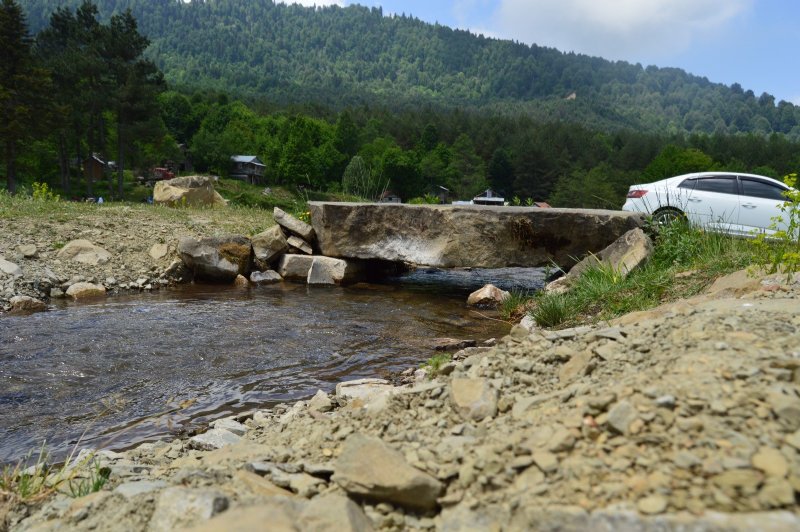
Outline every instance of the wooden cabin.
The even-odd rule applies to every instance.
[[[266,166],[257,156],[249,155],[236,155],[231,157],[232,168],[230,174],[231,178],[238,179],[251,184],[264,184],[264,179]]]

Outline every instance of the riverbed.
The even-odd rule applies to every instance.
[[[465,293],[478,281],[426,284],[413,277],[430,278],[435,272],[417,271],[401,283],[334,288],[320,288],[288,283],[243,289],[215,286],[189,285],[152,293],[111,297],[94,303],[55,303],[50,311],[28,316],[0,317],[0,463],[18,460],[45,443],[54,457],[64,456],[75,446],[120,449],[151,439],[178,437],[198,429],[217,417],[308,397],[320,389],[331,392],[337,382],[364,377],[390,377],[407,368],[418,366],[433,354],[431,346],[433,338],[450,337],[483,340],[507,334],[509,325],[465,307]]]

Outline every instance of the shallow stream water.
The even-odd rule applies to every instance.
[[[453,277],[428,270],[419,270],[388,285],[360,285],[344,288],[320,288],[290,283],[242,290],[217,286],[186,286],[153,293],[111,297],[99,302],[82,304],[60,303],[48,312],[25,316],[0,316],[0,463],[16,461],[46,441],[53,457],[65,456],[79,440],[81,447],[124,448],[145,440],[178,436],[225,415],[308,397],[320,389],[330,392],[339,381],[365,377],[391,377],[406,368],[419,365],[432,355],[431,340],[440,336],[482,340],[507,334],[509,326],[466,308],[464,295],[485,281],[484,275],[466,271]],[[541,283],[541,273],[532,273],[524,284],[531,290]],[[513,289],[509,280],[497,283]]]

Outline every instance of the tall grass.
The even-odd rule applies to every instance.
[[[692,296],[700,292],[717,277],[749,266],[751,255],[750,244],[745,240],[703,230],[682,222],[658,226],[654,234],[654,253],[646,265],[624,277],[608,266],[600,265],[587,271],[579,278],[568,292],[562,294],[542,293],[536,297],[531,315],[539,326],[557,328],[573,326],[583,323],[607,320],[629,312],[651,308],[662,303]]]

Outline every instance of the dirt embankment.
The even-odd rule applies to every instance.
[[[195,526],[203,530],[235,529],[270,520],[276,530],[407,530],[596,530],[797,530],[800,485],[800,277],[753,279],[741,272],[713,286],[713,293],[623,317],[612,323],[557,332],[527,331],[518,327],[494,348],[469,350],[461,363],[447,368],[450,374],[402,388],[374,382],[241,418],[223,420],[209,432],[185,441],[149,443],[124,453],[99,452],[97,457],[112,473],[102,491],[75,500],[60,494],[37,508],[16,507],[6,518],[14,529],[163,530]]]
[[[0,310],[8,310],[10,299],[16,295],[27,295],[47,302],[51,296],[60,297],[70,285],[80,281],[102,284],[109,293],[128,290],[157,289],[177,280],[166,273],[176,257],[177,242],[184,236],[201,237],[228,234],[254,235],[274,223],[270,212],[251,209],[223,208],[215,209],[174,209],[144,205],[44,203],[38,208],[36,202],[23,203],[16,201],[0,205],[0,259],[4,260],[5,268],[0,268]],[[110,253],[110,257],[95,264],[58,257],[59,251],[73,240],[86,240]],[[19,269],[14,273],[9,271],[15,266]]]

